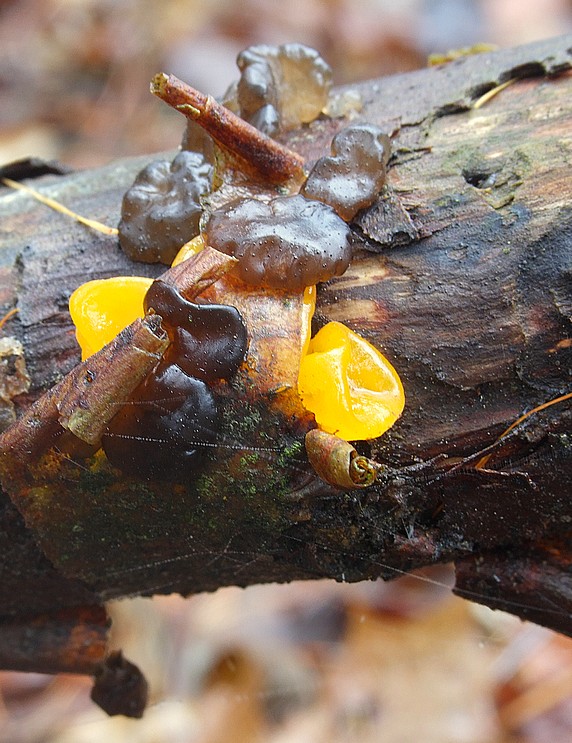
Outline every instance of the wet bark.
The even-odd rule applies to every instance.
[[[66,470],[64,480],[28,512],[4,493],[0,505],[0,594],[5,622],[72,606],[98,605],[111,596],[177,591],[187,594],[224,585],[328,577],[348,581],[393,576],[434,562],[455,561],[458,593],[572,635],[572,407],[569,399],[534,414],[500,441],[499,436],[521,413],[570,392],[572,385],[572,218],[570,173],[572,164],[572,36],[357,85],[365,103],[360,117],[392,132],[393,150],[386,191],[374,206],[358,216],[353,227],[361,245],[347,274],[319,288],[315,326],[338,319],[363,335],[389,357],[404,380],[407,402],[402,419],[381,439],[364,444],[364,452],[387,467],[377,483],[365,491],[342,492],[313,479],[300,447],[301,433],[249,401],[225,399],[225,414],[247,456],[222,452],[206,478],[180,498],[171,484],[141,487],[109,471],[81,479]],[[5,311],[17,305],[19,313],[3,331],[21,340],[32,387],[15,401],[19,414],[80,361],[66,304],[71,291],[88,279],[119,274],[159,275],[160,269],[128,261],[113,238],[99,235],[8,189],[1,193],[0,300]],[[122,195],[148,157],[113,163],[98,170],[36,178],[33,185],[80,213],[116,225]],[[331,136],[348,122],[323,118],[287,138],[289,146],[311,160],[327,150]],[[516,80],[480,108],[473,105],[488,90],[512,78]],[[260,426],[272,434],[276,451],[260,452]]]

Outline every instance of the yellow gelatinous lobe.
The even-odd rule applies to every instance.
[[[171,266],[175,266],[190,258],[200,252],[205,246],[202,236],[198,235],[188,242],[183,245],[175,257],[171,265]]]
[[[310,342],[308,350],[301,363],[298,384],[299,390],[304,406],[313,413],[319,428],[347,440],[359,440],[377,438],[393,425],[403,410],[405,399],[402,383],[396,371],[386,358],[373,346],[341,323],[332,322],[324,326]]]
[[[315,311],[316,301],[316,286],[309,286],[304,289],[302,304],[301,315],[301,336],[302,358],[307,354],[311,338],[311,322]]]
[[[145,277],[115,277],[113,278],[90,281],[82,285],[72,293],[69,302],[70,313],[76,328],[76,336],[82,351],[82,361],[101,349],[126,327],[139,317],[144,317],[143,300],[153,280]]]

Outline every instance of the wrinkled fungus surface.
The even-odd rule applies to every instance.
[[[178,478],[190,474],[208,450],[208,446],[215,442],[219,426],[217,407],[212,393],[204,382],[188,375],[178,365],[161,362],[156,372],[150,375],[134,392],[132,397],[112,420],[102,440],[102,445],[106,455],[112,464],[127,473],[150,478]]]
[[[241,75],[236,91],[238,109],[242,117],[268,135],[274,135],[281,129],[289,129],[312,121],[318,117],[327,104],[332,82],[332,70],[317,51],[301,44],[290,43],[277,46],[259,45],[248,48],[238,55],[237,62]]]
[[[342,219],[350,221],[358,211],[372,204],[385,184],[387,163],[390,155],[390,139],[380,128],[370,124],[362,124],[349,127],[339,132],[331,142],[331,155],[320,158],[313,167],[301,192],[308,198],[318,200],[332,206]]]
[[[343,274],[351,260],[351,233],[348,227],[332,208],[318,201],[311,201],[300,195],[275,198],[269,202],[246,198],[231,202],[213,212],[207,222],[203,236],[208,245],[237,258],[239,262],[235,269],[242,280],[251,285],[264,286],[292,291],[301,291],[306,287]]]
[[[198,234],[202,209],[199,198],[211,190],[212,166],[206,162],[201,154],[183,151],[171,162],[164,160],[153,162],[140,172],[123,199],[119,228],[119,240],[122,249],[132,260],[170,264],[182,244]]]

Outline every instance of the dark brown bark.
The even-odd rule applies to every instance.
[[[505,438],[496,439],[522,413],[572,390],[572,219],[570,173],[572,157],[572,36],[458,61],[446,66],[357,85],[365,102],[360,117],[393,131],[393,152],[386,193],[354,223],[362,246],[346,275],[319,288],[316,326],[330,320],[343,321],[385,352],[402,375],[408,401],[403,417],[387,435],[366,445],[367,453],[387,468],[372,488],[345,494],[313,478],[300,446],[308,422],[290,423],[252,397],[240,381],[222,398],[234,448],[221,447],[202,481],[179,487],[139,484],[103,470],[90,478],[69,467],[57,489],[32,493],[34,510],[22,509],[28,527],[5,494],[0,511],[0,592],[4,615],[13,619],[128,594],[178,591],[185,594],[231,584],[327,577],[349,581],[394,575],[433,562],[455,561],[459,594],[572,634],[572,505],[571,404],[567,399],[532,416]],[[128,261],[113,238],[99,236],[19,194],[5,191],[0,202],[3,232],[0,275],[0,298],[6,310],[17,304],[20,313],[5,330],[21,338],[33,387],[17,401],[21,411],[79,360],[67,311],[67,297],[83,280],[122,273],[157,275],[158,269]],[[148,158],[138,158],[89,172],[38,179],[35,185],[80,213],[116,225],[122,193]],[[310,160],[327,150],[331,136],[348,122],[322,119],[286,138],[288,146]],[[472,106],[484,92],[513,77],[518,79],[479,109]],[[478,466],[484,452],[491,454],[484,468]]]

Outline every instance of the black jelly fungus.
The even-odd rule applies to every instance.
[[[171,343],[165,355],[167,361],[178,364],[186,373],[208,382],[230,378],[236,371],[244,359],[247,343],[247,332],[241,316],[236,308],[228,305],[198,304],[185,300],[175,288],[159,279],[154,282],[147,293],[144,303],[146,311],[152,310],[161,316]]]
[[[178,365],[161,362],[157,372],[151,375],[137,388],[132,397],[111,421],[102,439],[102,446],[110,462],[126,473],[149,478],[180,479],[189,476],[215,441],[219,428],[219,418],[213,394],[203,381],[189,376]]]

